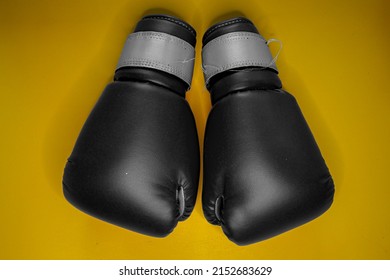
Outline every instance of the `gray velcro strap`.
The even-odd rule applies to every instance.
[[[213,39],[204,46],[202,52],[202,64],[206,84],[208,84],[211,77],[225,71],[237,68],[250,66],[271,68],[277,71],[274,59],[273,59],[265,39],[261,35],[250,32],[232,32]]]
[[[185,41],[177,37],[164,33],[148,31],[146,32],[138,32],[130,34],[128,37],[117,66],[116,70],[123,67],[142,67],[151,68],[163,71],[178,77],[188,84],[190,87],[193,73],[195,50],[191,45]]]

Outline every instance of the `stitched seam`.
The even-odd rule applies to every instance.
[[[244,22],[250,23],[250,21],[241,19],[237,19],[235,20],[226,22],[219,24],[215,26],[211,29],[206,32],[205,37],[209,36],[209,35],[217,29],[218,29],[225,26],[231,25],[235,23]]]
[[[131,58],[133,59],[124,59],[122,63],[118,66],[142,66],[155,67],[161,70],[163,70],[176,75],[180,76],[181,78],[185,78],[185,76],[182,71],[175,67],[170,66],[155,61],[151,61],[147,59],[135,59]]]
[[[257,34],[253,34],[238,32],[236,33],[230,33],[225,36],[222,37],[222,36],[215,39],[208,43],[203,49],[203,51],[207,51],[208,48],[212,48],[214,45],[219,44],[224,44],[228,43],[225,41],[238,41],[244,39],[248,40],[250,39],[255,41],[259,41],[262,43],[267,41],[259,35]]]
[[[260,45],[266,43],[265,39],[258,34],[247,32],[237,32],[233,33],[229,33],[213,40],[203,48],[204,56],[205,57],[210,48],[220,48],[222,44],[224,47],[229,46],[234,42],[246,40],[250,40],[253,44],[258,44],[261,49],[267,46],[265,45]],[[211,77],[223,71],[238,67],[247,66],[257,66],[271,68],[276,70],[275,63],[270,64],[272,61],[270,57],[266,60],[257,58],[248,60],[232,62],[229,64],[218,67],[214,66],[212,70],[207,71],[207,59],[203,67],[206,71],[204,71],[207,80]]]
[[[164,17],[156,16],[153,16],[149,17],[143,20],[152,19],[158,19],[170,21],[175,23],[185,28],[189,31],[195,36],[196,36],[195,31],[190,28],[189,27],[189,26],[180,21],[170,18],[166,17]]]
[[[154,39],[169,42],[167,43],[172,43],[180,47],[182,47],[186,50],[189,49],[193,49],[193,48],[190,44],[185,41],[175,37],[171,35],[167,35],[152,33],[146,32],[142,33],[140,32],[130,34],[127,40],[136,40],[140,38],[145,39]]]
[[[183,71],[183,67],[190,67],[193,63],[186,66],[182,63],[177,66],[173,66],[168,64],[146,58],[132,57],[130,51],[130,55],[126,55],[125,56],[123,52],[120,62],[116,67],[131,66],[142,66],[155,68],[172,74],[177,76],[182,79],[187,83],[190,84],[192,75],[192,71]],[[185,59],[186,61],[189,57],[194,58],[194,48],[190,44],[185,41],[175,37],[171,35],[158,33],[154,32],[140,32],[138,33],[134,33],[128,36],[127,43],[130,48],[132,40],[158,40],[168,44],[168,48],[176,47],[181,50],[178,52],[183,52],[183,58],[178,58],[178,62]],[[173,60],[172,64],[177,64]]]
[[[263,60],[246,60],[248,61],[243,61],[237,62],[222,66],[215,70],[206,74],[207,70],[205,72],[206,75],[210,77],[215,75],[221,72],[228,70],[233,70],[233,68],[235,68],[245,66],[258,66],[263,67],[270,68],[274,69],[274,63],[270,65],[269,66],[269,61],[267,64],[267,61]]]

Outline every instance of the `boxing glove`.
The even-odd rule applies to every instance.
[[[282,89],[277,69],[266,42],[251,21],[244,18],[236,18],[212,26],[203,37],[202,61],[206,86],[210,92],[213,106],[207,121],[204,144],[204,177],[202,199],[204,215],[210,223],[221,226],[228,238],[239,245],[245,245],[264,240],[303,224],[317,217],[329,208],[333,201],[334,185],[331,176],[318,147],[294,97]]]
[[[65,167],[63,179],[63,191],[67,200],[77,208],[97,218],[136,232],[157,237],[167,236],[179,222],[188,218],[193,209],[197,193],[199,170],[199,148],[196,127],[193,115],[184,95],[191,84],[196,33],[190,25],[178,19],[163,15],[145,16],[136,26],[134,33],[129,35],[118,63],[113,82],[107,86],[85,123]]]

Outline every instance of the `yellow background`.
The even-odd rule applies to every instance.
[[[229,1],[225,0],[135,1],[29,1],[1,0],[0,5],[0,130],[0,259],[390,259],[390,186],[389,182],[390,140],[389,54],[390,50],[388,1],[371,0],[367,1]],[[228,14],[242,13],[252,20],[265,38],[279,38],[283,43],[283,49],[277,62],[285,89],[295,95],[320,147],[336,183],[335,201],[331,209],[317,220],[269,240],[246,247],[239,247],[227,240],[220,228],[207,223],[202,214],[200,195],[192,216],[185,222],[181,223],[168,238],[158,239],[140,235],[100,221],[75,209],[63,198],[61,182],[64,165],[83,123],[107,83],[112,81],[115,67],[127,36],[142,15],[162,9],[167,10],[189,22],[198,32],[197,54],[192,88],[187,97],[196,119],[202,151],[205,124],[210,108],[209,95],[204,86],[200,57],[202,35],[215,18]],[[275,55],[279,46],[275,43],[271,48]]]

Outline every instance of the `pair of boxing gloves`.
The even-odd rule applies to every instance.
[[[114,82],[107,86],[84,125],[66,165],[63,180],[63,189],[66,199],[77,208],[97,218],[136,232],[161,238],[172,232],[178,222],[188,218],[194,207],[198,188],[200,157],[198,138],[194,117],[184,96],[191,84],[194,63],[196,32],[190,25],[176,18],[163,15],[153,15],[142,18],[126,42],[115,73]],[[206,86],[210,93],[213,106],[207,121],[204,143],[204,172],[202,201],[204,215],[210,223],[221,226],[228,239],[240,245],[246,245],[272,237],[316,218],[328,209],[333,202],[334,188],[332,178],[316,143],[294,97],[282,89],[276,66],[266,42],[250,20],[243,18],[233,18],[210,27],[203,37],[202,62]]]

